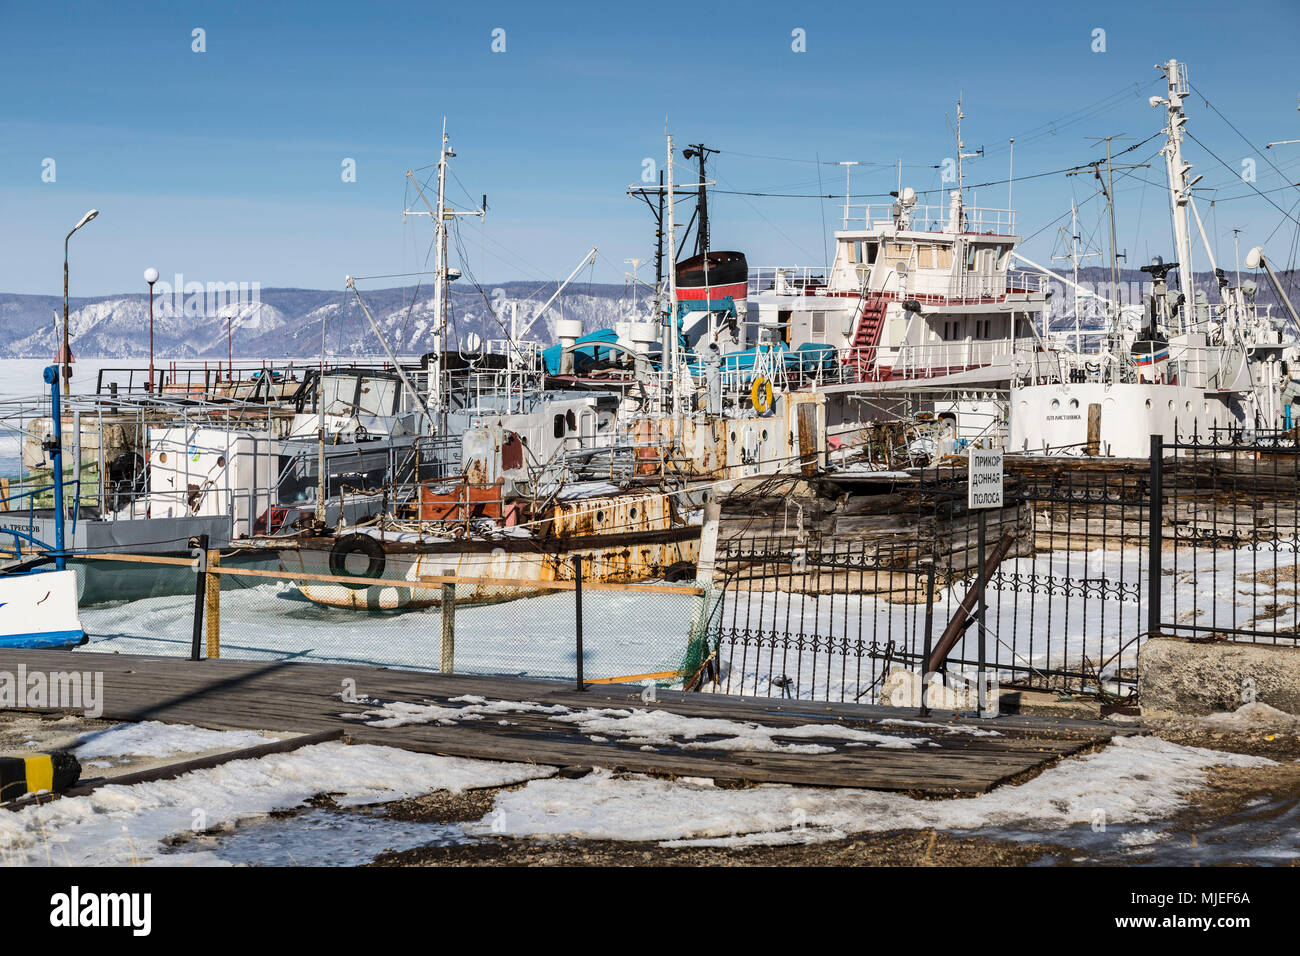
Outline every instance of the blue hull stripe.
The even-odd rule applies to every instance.
[[[81,630],[68,630],[64,631],[37,632],[21,634],[0,635],[0,648],[41,648],[78,646],[86,641],[86,633]]]

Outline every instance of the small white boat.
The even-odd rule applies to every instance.
[[[85,643],[86,635],[80,624],[78,612],[78,586],[76,572],[67,568],[64,544],[64,507],[63,482],[56,480],[54,484],[55,540],[52,547],[28,532],[6,529],[14,541],[15,552],[20,552],[22,544],[48,551],[48,555],[23,563],[0,575],[0,648],[37,648],[70,647]],[[52,438],[45,448],[51,459],[53,475],[62,475],[62,455],[58,371],[54,365],[44,369],[44,380],[51,389],[51,416],[55,424]],[[51,560],[54,568],[45,567]]]
[[[0,648],[48,648],[77,646],[86,642],[86,635],[79,621],[76,572],[70,569],[53,570],[28,571],[0,576]]]

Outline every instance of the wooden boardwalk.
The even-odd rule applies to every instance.
[[[1060,758],[1104,744],[1110,737],[1132,731],[1105,722],[1026,716],[979,720],[938,712],[919,722],[916,710],[660,691],[654,703],[642,703],[640,686],[602,685],[581,693],[560,682],[463,675],[443,675],[358,666],[222,660],[194,662],[172,658],[60,651],[0,650],[0,670],[103,672],[103,718],[122,721],[160,720],[213,728],[308,733],[345,728],[351,741],[443,755],[569,767],[597,767],[659,775],[707,777],[726,783],[781,783],[811,786],[855,787],[943,796],[979,794],[1007,781],[1032,775]],[[721,732],[647,746],[617,733],[596,733],[555,717],[592,708],[626,711],[654,709],[686,717],[728,720],[770,728],[771,739],[781,744],[821,745],[817,753],[709,747],[726,737]],[[569,709],[546,712],[512,710],[483,718],[377,727],[350,715],[390,702],[465,707],[464,696]],[[835,736],[844,728],[898,738],[887,745]],[[341,694],[350,685],[365,703],[344,702]],[[805,729],[809,724],[825,725],[827,737]],[[805,728],[784,738],[781,729]]]

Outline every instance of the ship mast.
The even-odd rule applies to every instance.
[[[1167,139],[1161,151],[1165,158],[1169,186],[1173,234],[1179,267],[1180,283],[1187,305],[1194,307],[1195,289],[1188,211],[1194,181],[1189,179],[1191,165],[1184,160],[1182,153],[1183,127],[1187,120],[1182,101],[1189,91],[1185,64],[1171,58],[1166,64],[1156,66],[1164,72],[1167,80],[1167,98],[1152,97],[1150,102],[1153,107],[1166,106],[1168,121],[1165,131]],[[1185,329],[1186,305],[1183,314]]]
[[[667,203],[667,246],[669,253],[669,310],[667,328],[668,339],[664,353],[668,360],[671,389],[671,409],[674,417],[680,416],[680,404],[678,374],[678,346],[677,319],[678,305],[675,228],[674,162],[672,133],[666,133],[667,147],[666,181]]]
[[[446,128],[446,120],[444,116],[440,145],[440,152],[437,170],[437,182],[435,240],[435,273],[434,306],[435,323],[434,350],[437,362],[437,370],[429,384],[429,400],[440,408],[443,400],[443,382],[445,371],[446,325],[446,298],[445,294],[446,272],[445,178],[447,160],[450,153]]]
[[[1082,352],[1081,340],[1080,303],[1078,292],[1080,285],[1080,264],[1082,259],[1093,256],[1100,256],[1100,253],[1080,251],[1080,239],[1077,212],[1077,205],[1072,199],[1071,208],[1071,226],[1069,239],[1069,254],[1064,256],[1051,256],[1054,261],[1067,259],[1072,263],[1074,298],[1074,318],[1075,352]]]
[[[447,261],[447,222],[457,216],[486,216],[486,196],[481,209],[462,211],[448,209],[446,202],[446,180],[447,161],[457,155],[450,147],[445,116],[443,121],[437,170],[436,203],[431,206],[412,171],[406,173],[429,212],[404,210],[404,215],[431,215],[435,222],[434,337],[434,356],[436,371],[429,378],[428,402],[440,409],[440,431],[445,432],[446,407],[444,399],[446,383],[445,357],[447,337],[447,285],[450,277]]]
[[[954,129],[956,143],[957,175],[959,210],[959,218],[955,225],[958,232],[963,231],[965,222],[964,199],[964,159],[982,157],[984,152],[982,147],[974,152],[966,153],[961,131],[961,126],[964,115],[962,98],[958,99],[956,113],[956,123]]]

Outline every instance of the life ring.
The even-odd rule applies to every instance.
[[[336,539],[330,551],[329,565],[332,574],[340,576],[378,578],[382,576],[386,565],[386,555],[382,545],[378,540],[368,535],[357,533],[352,533]],[[368,556],[369,562],[365,573],[360,575],[353,574],[347,569],[346,560],[349,555],[360,552]],[[367,586],[359,583],[345,583],[344,586],[355,589],[360,589]]]
[[[751,405],[759,415],[765,415],[771,410],[774,402],[773,390],[770,381],[765,377],[759,376],[754,379],[751,389]]]

